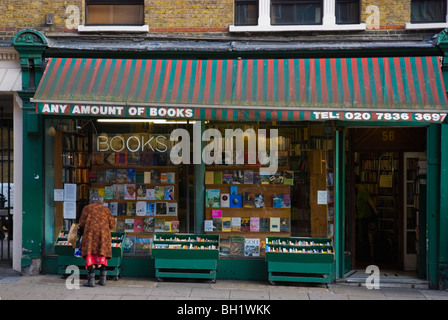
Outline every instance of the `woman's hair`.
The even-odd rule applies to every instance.
[[[97,193],[95,193],[91,195],[90,199],[90,203],[98,202],[102,204],[103,204],[104,200],[102,196]]]

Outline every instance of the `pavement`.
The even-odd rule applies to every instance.
[[[154,278],[136,278],[124,276],[117,280],[112,279],[107,281],[106,286],[97,285],[93,288],[81,286],[85,278],[79,279],[79,288],[73,287],[77,282],[70,278],[64,279],[59,275],[46,275],[22,276],[11,270],[13,272],[0,272],[0,303],[6,300],[161,300],[179,301],[186,305],[195,301],[211,300],[216,301],[233,300],[233,303],[238,300],[264,303],[285,300],[448,300],[448,292],[428,289],[397,286],[393,287],[381,287],[381,281],[379,289],[369,289],[364,285],[356,285],[347,283],[317,284],[289,283],[271,283],[260,281],[232,280],[217,280],[215,284],[207,280],[165,279],[159,282]]]

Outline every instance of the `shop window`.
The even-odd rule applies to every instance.
[[[126,1],[114,0],[86,0],[86,24],[89,25],[144,25],[144,0],[130,0]]]
[[[336,24],[360,24],[360,7],[359,0],[336,0],[335,14],[336,18]]]
[[[235,0],[235,25],[257,25],[258,21],[258,0]]]
[[[411,23],[419,24],[420,23],[435,23],[446,22],[447,8],[447,0],[411,0]]]
[[[322,24],[322,11],[323,5],[322,0],[307,1],[291,0],[290,1],[284,0],[271,0],[271,25],[305,25]]]

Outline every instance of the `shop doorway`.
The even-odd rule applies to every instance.
[[[350,150],[347,155],[347,190],[346,236],[346,248],[351,258],[351,269],[364,269],[370,265],[376,265],[382,270],[402,270],[418,272],[420,277],[424,277],[424,269],[426,254],[419,244],[424,243],[425,239],[419,238],[419,234],[426,234],[423,221],[419,221],[425,216],[423,201],[424,186],[422,186],[426,177],[426,128],[393,128],[377,127],[375,128],[354,128],[349,130]]]
[[[0,92],[0,267],[11,267],[12,263],[13,250],[12,246],[13,234],[13,147],[13,99],[12,95],[2,95]]]

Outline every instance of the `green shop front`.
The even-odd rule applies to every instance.
[[[446,127],[447,102],[441,60],[436,56],[345,57],[325,58],[230,58],[210,59],[172,58],[92,58],[74,57],[49,57],[33,88],[24,88],[23,151],[23,266],[41,258],[43,272],[58,273],[57,237],[76,220],[92,192],[101,193],[116,219],[116,231],[123,235],[120,275],[151,277],[180,276],[217,279],[250,279],[276,281],[331,282],[344,277],[347,271],[376,264],[380,269],[413,271],[435,288],[444,282],[447,251],[445,243],[448,214],[444,198],[447,177],[447,131]],[[356,211],[356,184],[367,190],[379,210],[362,229]],[[15,45],[22,57],[30,54],[30,47],[19,48]]]

